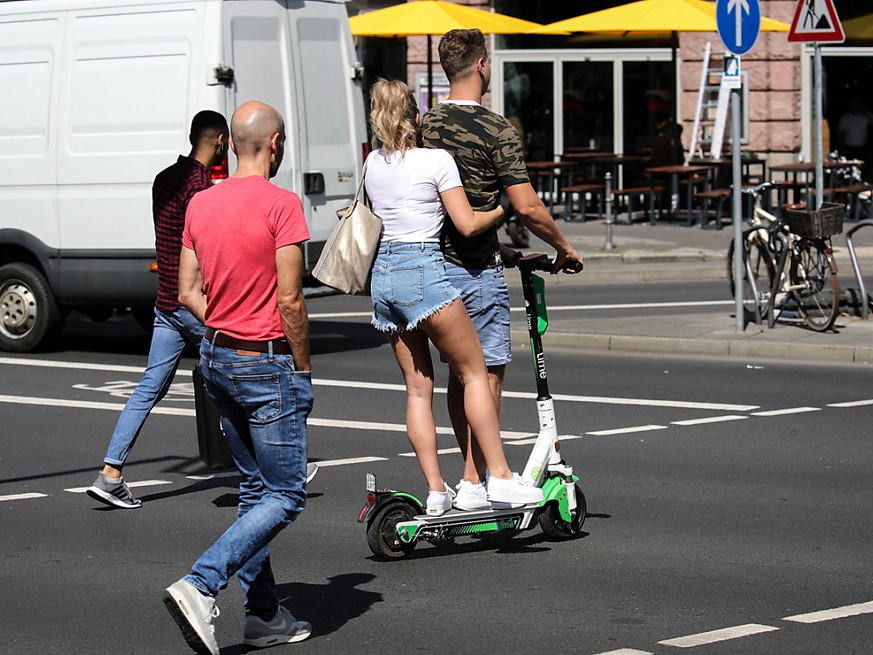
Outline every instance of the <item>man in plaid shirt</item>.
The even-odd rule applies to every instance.
[[[210,167],[221,163],[227,154],[228,126],[224,117],[215,111],[200,111],[193,119],[189,138],[192,148],[188,156],[179,156],[176,162],[156,176],[152,190],[158,273],[158,291],[155,307],[154,328],[147,365],[143,376],[121,413],[104,459],[104,466],[87,492],[90,497],[113,507],[132,509],[141,507],[141,501],[133,497],[122,476],[122,468],[149,413],[168,391],[184,350],[188,344],[199,347],[205,328],[178,300],[178,276],[182,234],[188,203],[195,194],[212,186]]]

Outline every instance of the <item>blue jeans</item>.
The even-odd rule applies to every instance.
[[[510,300],[503,266],[480,270],[461,267],[447,261],[445,265],[447,279],[459,292],[478,335],[483,349],[487,367],[507,365],[512,360],[510,321]]]
[[[310,373],[295,371],[293,356],[269,353],[258,354],[217,347],[204,338],[201,345],[201,368],[208,392],[218,407],[229,446],[241,476],[238,518],[222,536],[198,559],[185,579],[203,593],[213,597],[226,586],[230,577],[236,573],[246,594],[246,612],[271,621],[278,609],[275,584],[269,558],[269,542],[303,510],[306,498],[305,485],[307,454],[307,419],[312,409],[313,399]]]
[[[187,309],[181,307],[171,312],[155,309],[154,327],[146,369],[141,380],[126,404],[120,416],[110,441],[104,462],[117,468],[124,465],[149,414],[154,407],[166,394],[174,377],[182,355],[187,345],[199,347],[205,328]]]

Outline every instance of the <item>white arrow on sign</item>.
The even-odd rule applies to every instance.
[[[727,13],[729,14],[733,11],[735,12],[736,30],[736,43],[737,49],[742,49],[742,15],[743,11],[750,15],[750,7],[747,0],[729,0],[727,7]]]

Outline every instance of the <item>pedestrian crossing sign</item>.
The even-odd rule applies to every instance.
[[[845,41],[845,35],[832,0],[798,0],[796,11],[788,35],[788,42],[820,42],[841,43]]]

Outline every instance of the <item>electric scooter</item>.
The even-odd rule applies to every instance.
[[[511,508],[493,508],[475,511],[452,510],[438,517],[426,515],[424,503],[414,495],[406,492],[378,488],[374,474],[366,474],[367,501],[358,516],[358,523],[365,523],[368,546],[376,557],[385,560],[400,559],[410,554],[418,542],[424,541],[436,544],[453,541],[456,537],[494,535],[500,533],[508,535],[532,528],[538,523],[547,537],[553,540],[567,540],[580,532],[586,516],[587,503],[572,467],[561,458],[553,402],[548,390],[542,336],[549,324],[545,304],[545,284],[543,278],[532,273],[536,270],[550,271],[553,263],[546,255],[536,254],[521,257],[519,253],[516,259],[521,276],[525,307],[536,381],[539,432],[522,475],[525,482],[543,489],[545,501]]]

